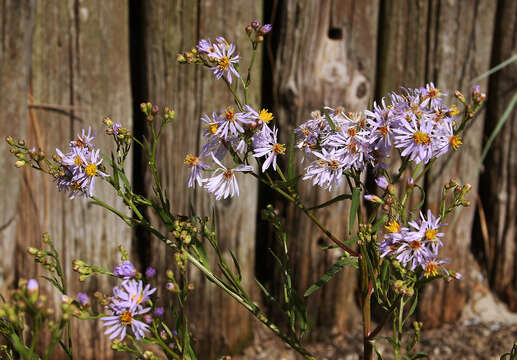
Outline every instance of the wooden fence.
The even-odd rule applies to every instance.
[[[252,78],[263,86],[252,95],[251,104],[269,107],[280,124],[282,142],[287,142],[291,130],[323,105],[344,106],[349,112],[364,109],[371,99],[377,99],[401,86],[416,87],[430,81],[450,93],[459,88],[469,93],[474,78],[517,52],[517,2],[510,0],[383,0],[197,0],[108,1],[64,0],[2,0],[0,10],[0,134],[25,138],[28,143],[52,153],[56,147],[64,148],[71,137],[90,125],[98,131],[97,144],[107,149],[110,144],[102,135],[102,118],[107,115],[142,134],[144,127],[137,105],[146,100],[176,110],[176,121],[166,134],[159,150],[159,165],[175,211],[186,212],[191,201],[201,213],[209,215],[215,205],[223,248],[233,250],[241,262],[246,285],[260,302],[253,278],[258,276],[273,292],[279,291],[275,267],[267,249],[275,246],[268,230],[260,220],[259,210],[269,202],[279,208],[288,225],[296,287],[302,292],[315,282],[340,255],[338,250],[320,251],[327,239],[294,208],[281,202],[251,179],[242,182],[240,198],[216,202],[202,191],[186,190],[187,170],[183,165],[184,154],[200,150],[200,114],[224,108],[231,100],[207,69],[176,64],[176,53],[192,48],[201,37],[223,36],[236,43],[244,61],[248,41],[242,28],[254,18],[273,23],[274,29],[264,48],[264,55]],[[516,274],[517,157],[515,109],[490,150],[480,173],[476,172],[484,143],[495,128],[517,88],[517,62],[478,83],[489,92],[487,105],[470,129],[462,151],[444,158],[423,183],[428,193],[427,205],[434,209],[441,186],[452,176],[472,184],[471,204],[447,229],[445,251],[452,267],[465,275],[464,280],[450,283],[438,282],[426,288],[418,314],[430,327],[457,319],[473,288],[488,285],[517,311]],[[130,250],[141,269],[152,263],[162,275],[171,262],[156,240],[129,231],[120,220],[78,199],[72,201],[58,192],[50,180],[28,169],[16,170],[6,144],[0,145],[0,163],[3,169],[0,185],[0,293],[4,294],[22,277],[33,277],[43,273],[24,252],[28,246],[39,246],[41,232],[49,232],[62,253],[71,294],[109,289],[110,281],[92,280],[80,284],[70,268],[74,257],[111,267],[118,263],[117,247],[120,243]],[[252,336],[250,315],[192,269],[196,287],[191,300],[191,315],[198,348],[205,358],[241,348]],[[347,330],[357,318],[354,273],[345,270],[311,298],[309,306],[316,337]],[[77,324],[74,331],[75,349],[81,349],[81,359],[116,359],[98,321]],[[327,227],[339,235],[345,233],[345,208],[339,206],[319,211]],[[140,191],[151,192],[150,183],[141,154],[136,152],[128,169]],[[335,193],[314,190],[302,183],[305,203],[315,204],[331,198]],[[122,210],[123,204],[106,188],[99,187],[99,195]]]

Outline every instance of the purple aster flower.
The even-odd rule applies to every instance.
[[[239,189],[235,174],[237,172],[253,171],[253,167],[249,165],[240,165],[233,169],[225,167],[212,153],[212,157],[214,161],[220,168],[216,168],[211,178],[206,179],[206,182],[204,186],[208,192],[212,193],[216,196],[216,200],[225,199],[228,197],[239,196]]]
[[[399,245],[395,253],[397,259],[402,265],[407,267],[409,264],[409,269],[413,271],[419,266],[426,263],[429,259],[433,258],[433,254],[426,245],[426,240],[422,240],[422,233],[418,231],[410,231],[406,228],[403,228],[401,238],[399,242]]]
[[[137,271],[133,264],[129,261],[126,260],[121,264],[115,267],[113,272],[116,276],[121,277],[125,279],[128,279],[133,277],[136,276]]]
[[[392,130],[396,133],[394,141],[396,147],[402,149],[401,156],[405,157],[407,156],[412,161],[425,164],[430,161],[434,154],[434,146],[433,142],[435,139],[433,132],[434,125],[433,121],[426,117],[423,117],[417,121],[416,116],[409,120],[403,119],[400,124],[400,126]]]
[[[153,267],[149,266],[149,268],[148,266],[145,272],[145,276],[148,278],[154,277],[156,275],[156,271]]]
[[[248,105],[244,105],[244,113],[241,117],[250,120],[246,123],[253,128],[260,128],[264,125],[267,125],[274,118],[273,114],[266,109],[262,109],[258,112]]]
[[[163,307],[157,307],[154,312],[154,315],[158,317],[160,317],[164,315],[164,311],[165,312]]]
[[[375,181],[376,183],[380,188],[385,190],[388,186],[389,184],[385,177],[383,176],[376,178]]]
[[[442,233],[438,233],[438,229],[445,224],[440,223],[440,218],[433,215],[430,208],[427,213],[427,220],[421,212],[419,221],[412,221],[408,223],[415,231],[420,232],[423,240],[430,249],[434,257],[438,256],[438,248],[444,245],[440,239],[446,234]]]
[[[75,174],[73,180],[79,184],[81,188],[89,197],[93,196],[93,192],[95,183],[95,179],[99,176],[104,178],[109,175],[99,170],[98,166],[102,163],[103,159],[99,156],[100,150],[98,150],[90,152],[88,155],[81,153],[78,154],[83,162],[84,172],[79,172]]]
[[[88,127],[88,131],[86,134],[85,129],[81,129],[81,134],[78,134],[76,139],[72,140],[70,143],[70,147],[73,148],[73,147],[93,149],[95,147],[93,142],[95,138],[95,133],[93,136],[91,133],[91,127]]]
[[[268,33],[272,30],[272,25],[270,24],[266,24],[264,25],[259,29],[259,33],[263,35],[267,34]]]
[[[342,158],[336,154],[336,150],[332,150],[329,152],[323,148],[321,153],[314,151],[311,153],[318,158],[309,165],[305,170],[305,174],[302,180],[312,180],[313,185],[318,185],[331,191],[332,187],[339,186],[342,180],[343,172],[345,165]]]
[[[209,39],[201,39],[198,43],[196,47],[198,51],[204,54],[208,54],[213,52],[214,50],[212,43]]]
[[[201,186],[205,180],[203,179],[201,171],[210,169],[210,167],[206,164],[198,157],[191,154],[187,154],[184,161],[184,164],[191,167],[191,172],[188,181],[188,187],[194,187],[196,182]]]
[[[166,286],[166,289],[170,292],[175,292],[177,290],[176,285],[172,282],[167,282],[165,288]]]
[[[80,304],[85,307],[88,307],[90,303],[89,304],[89,299],[86,293],[79,292],[77,295],[77,298]]]
[[[143,317],[144,322],[147,324],[151,324],[153,320],[153,317],[149,314],[145,314]]]
[[[144,337],[149,331],[149,325],[135,318],[136,317],[144,314],[151,310],[151,308],[137,308],[136,305],[126,308],[121,312],[111,316],[105,316],[100,319],[105,323],[102,325],[109,327],[103,334],[110,335],[109,339],[113,339],[120,335],[121,342],[126,336],[128,326],[130,326],[133,333],[138,341],[139,340]]]
[[[237,77],[241,77],[235,68],[235,64],[238,64],[239,60],[239,55],[232,55],[235,51],[235,45],[228,43],[223,37],[219,37],[216,44],[212,44],[213,51],[209,52],[208,53],[209,58],[217,63],[217,65],[210,68],[213,72],[217,79],[220,79],[224,74],[227,81],[231,84],[232,82],[232,74]]]
[[[222,115],[222,119],[216,132],[216,135],[228,141],[230,137],[234,137],[244,132],[243,124],[248,124],[249,122],[244,113],[235,113],[232,107],[228,107]]]
[[[256,133],[253,137],[254,148],[254,152],[253,156],[258,157],[267,156],[267,157],[262,166],[262,172],[264,172],[268,169],[271,164],[273,164],[273,169],[276,170],[277,156],[280,155],[284,155],[286,149],[284,144],[279,144],[277,141],[277,133],[278,131],[274,126],[272,131],[267,125],[264,125],[260,131]]]
[[[124,309],[135,307],[139,309],[143,308],[143,304],[150,300],[150,296],[156,291],[156,288],[152,288],[148,283],[144,288],[143,281],[128,280],[123,282],[120,286],[115,287],[113,290],[114,296],[110,304],[110,308],[116,313],[120,313]]]
[[[37,281],[37,280],[30,278],[32,279],[29,279],[26,285],[26,288],[29,295],[36,294],[39,292],[39,285]]]
[[[259,28],[260,24],[258,20],[254,20],[251,22],[251,26],[256,29]]]

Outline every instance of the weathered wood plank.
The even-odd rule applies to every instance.
[[[479,220],[476,228],[475,237],[478,248],[483,250],[484,254],[481,258],[487,270],[491,287],[503,298],[507,301],[513,311],[517,311],[517,279],[515,255],[517,249],[516,245],[517,235],[516,229],[517,209],[517,147],[514,142],[517,136],[517,110],[514,108],[484,161],[484,168],[480,178],[480,204],[484,209],[485,219]],[[495,128],[509,103],[510,99],[517,92],[517,63],[514,63],[490,77],[486,120],[484,129],[485,141]],[[492,66],[499,64],[517,52],[517,2],[504,0],[498,2],[492,56]],[[484,238],[480,226],[480,221],[486,225],[488,237]]]
[[[168,106],[176,111],[176,119],[173,126],[166,131],[158,154],[163,184],[168,188],[174,213],[189,213],[189,203],[192,202],[199,215],[210,216],[212,205],[216,210],[219,241],[224,251],[230,248],[241,262],[244,285],[248,288],[253,288],[254,268],[254,249],[257,185],[255,179],[239,177],[240,198],[216,202],[202,189],[193,190],[186,188],[189,171],[182,163],[187,153],[199,154],[202,144],[200,116],[205,112],[220,111],[232,103],[223,82],[215,80],[212,73],[207,69],[192,65],[180,65],[176,63],[176,54],[190,49],[195,46],[200,38],[223,36],[230,42],[237,44],[237,52],[241,54],[241,69],[247,69],[246,56],[249,44],[244,28],[251,20],[261,17],[262,1],[230,1],[218,2],[206,1],[192,2],[179,1],[155,1],[139,8],[142,22],[142,50],[135,60],[142,63],[142,91],[137,101],[150,101],[162,107]],[[189,314],[198,352],[202,358],[212,359],[222,352],[236,350],[251,337],[250,318],[243,308],[205,279],[197,270],[193,269],[190,276],[196,287],[189,299]],[[161,269],[172,266],[172,253],[164,251],[163,244],[153,240],[149,256],[146,261]],[[250,102],[256,108],[260,103],[260,61],[253,75],[256,87]],[[150,179],[146,178],[146,187],[150,190]]]
[[[3,136],[10,135],[18,137],[24,134],[28,118],[27,97],[30,68],[30,62],[35,5],[34,1],[13,1],[2,2],[2,11],[0,15],[0,27],[2,31],[0,35],[0,106],[3,110],[0,115],[0,132]],[[13,165],[15,160],[12,154],[8,151],[9,147],[5,141],[1,138],[0,149],[0,165],[3,170],[3,175],[0,184],[0,202],[2,210],[0,214],[0,252],[2,259],[0,263],[0,294],[6,294],[6,289],[14,287],[16,280],[16,274],[12,270],[15,264],[14,259],[16,244],[15,240],[17,225],[20,218],[17,209],[18,198],[21,184],[22,172],[15,169]]]
[[[311,111],[327,106],[344,106],[346,111],[362,111],[373,96],[376,60],[376,46],[378,1],[365,1],[360,5],[353,1],[300,1],[292,0],[279,3],[279,16],[275,23],[278,34],[278,48],[275,58],[273,77],[274,112],[281,126],[280,142],[288,142],[290,134],[295,127],[310,118]],[[340,250],[322,251],[321,246],[330,244],[323,233],[294,207],[288,206],[281,210],[286,219],[296,287],[302,293],[322,275],[340,255]],[[315,327],[314,336],[325,337],[329,332],[346,330],[354,319],[354,289],[356,285],[354,270],[345,270],[310,298],[308,312],[314,316],[311,320]],[[318,211],[316,216],[339,238],[343,238],[348,230],[346,226],[348,204],[341,203]],[[331,192],[317,190],[307,182],[300,181],[299,187],[304,203],[310,206],[327,201],[338,194],[348,190],[344,186]],[[278,291],[278,284],[274,276],[271,280],[272,287]],[[298,166],[297,172],[302,173],[304,167]]]
[[[34,41],[32,47],[31,75],[28,104],[53,104],[49,107],[31,107],[26,137],[29,144],[46,149],[49,156],[54,152],[55,148],[66,149],[70,140],[83,128],[91,126],[97,134],[96,145],[107,154],[113,147],[110,139],[104,135],[103,117],[109,114],[116,120],[131,128],[131,99],[129,73],[128,14],[127,4],[120,2],[106,2],[88,3],[71,1],[38,2],[35,19]],[[29,272],[32,260],[24,253],[27,246],[39,245],[41,232],[49,232],[63,258],[70,296],[75,296],[80,291],[86,292],[91,296],[96,289],[110,294],[113,282],[106,279],[89,281],[79,285],[77,274],[72,272],[72,260],[79,257],[87,262],[99,264],[111,268],[120,261],[116,249],[119,244],[131,248],[131,233],[119,219],[98,207],[92,206],[82,199],[69,200],[65,194],[60,194],[50,179],[38,173],[25,169],[21,195],[19,199],[18,212],[20,219],[17,230],[16,275],[25,277],[37,275]],[[118,356],[111,350],[110,341],[103,335],[102,324],[98,321],[82,322],[74,321],[73,337],[74,347],[81,358],[111,359]],[[123,204],[117,200],[113,192],[99,181],[95,190],[96,195],[118,208],[124,209]],[[56,110],[53,105],[71,107],[71,110]],[[55,304],[60,304],[60,295],[51,297]],[[51,292],[48,286],[44,286],[46,292]],[[44,270],[38,269],[38,274],[43,274]]]
[[[490,50],[492,46],[493,29],[496,4],[492,1],[481,0],[472,2],[456,1],[447,1],[431,5],[430,40],[427,57],[427,81],[433,81],[440,89],[446,89],[452,93],[456,88],[470,94],[473,78],[488,70],[490,63]],[[471,250],[472,228],[476,206],[461,209],[459,216],[451,215],[447,221],[448,225],[445,231],[445,246],[440,256],[451,259],[449,267],[463,274],[464,278],[460,281],[442,282],[434,282],[426,288],[420,302],[419,315],[427,326],[434,326],[456,320],[459,316],[473,289],[482,279],[479,267],[474,259]],[[427,206],[437,214],[439,207],[439,199],[442,187],[446,183],[454,176],[463,184],[469,183],[473,186],[468,199],[475,203],[478,190],[478,175],[476,171],[480,158],[483,134],[484,114],[480,114],[465,134],[463,146],[456,153],[452,153],[438,161],[426,178]],[[486,79],[479,83],[486,90]]]

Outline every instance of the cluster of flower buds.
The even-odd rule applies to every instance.
[[[172,232],[173,237],[182,243],[186,245],[190,244],[191,240],[192,240],[192,236],[196,236],[199,230],[197,226],[188,221],[175,220],[173,224],[174,228]]]
[[[396,280],[393,284],[393,289],[396,294],[401,294],[410,297],[414,295],[414,288],[410,285],[407,284],[401,280]]]
[[[272,30],[272,26],[271,24],[267,24],[261,25],[259,21],[258,20],[254,20],[250,24],[246,26],[245,30],[248,36],[253,43],[259,43],[264,41],[264,40],[263,36],[267,34]]]
[[[41,168],[41,162],[46,159],[46,155],[41,149],[31,148],[30,149],[26,146],[26,142],[23,140],[17,140],[10,136],[5,137],[7,144],[11,146],[10,151],[18,160],[13,164],[19,168],[24,166],[28,164],[36,168]]]

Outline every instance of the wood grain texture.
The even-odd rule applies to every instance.
[[[275,24],[278,38],[278,47],[273,72],[275,113],[281,128],[280,141],[287,143],[293,129],[310,118],[310,113],[325,106],[343,106],[348,111],[359,111],[366,108],[369,99],[373,97],[376,60],[376,46],[378,1],[365,1],[360,5],[353,1],[291,1],[279,2],[279,16]],[[301,294],[324,274],[340,255],[340,250],[322,251],[321,246],[330,245],[330,240],[300,212],[290,205],[281,210],[286,219],[292,263],[294,267],[294,281]],[[354,291],[356,286],[354,269],[346,269],[324,287],[310,297],[307,313],[312,314],[311,322],[314,326],[313,335],[322,338],[331,332],[346,330],[355,319]],[[340,203],[316,212],[317,216],[338,238],[343,238],[348,230],[346,226],[348,204]],[[351,191],[343,186],[331,192],[316,189],[307,182],[300,181],[299,188],[304,203],[309,207],[323,202],[341,193]],[[278,285],[275,275],[270,281],[273,288],[278,291]],[[297,167],[297,173],[303,173],[303,165]]]
[[[0,114],[0,132],[2,137],[0,145],[0,165],[3,170],[0,186],[0,202],[2,211],[0,213],[0,252],[2,259],[0,263],[0,293],[5,295],[8,288],[12,288],[16,282],[16,273],[11,270],[15,267],[16,231],[20,218],[17,208],[22,176],[22,172],[14,168],[15,157],[8,151],[9,147],[3,138],[9,134],[18,138],[23,137],[28,119],[27,97],[29,80],[32,39],[34,24],[35,1],[2,1],[0,17],[0,26],[2,30],[0,34],[0,106],[3,110]]]
[[[480,205],[484,208],[485,219],[479,219],[474,235],[478,248],[485,254],[479,257],[487,270],[491,287],[508,303],[513,311],[517,311],[517,299],[516,246],[517,234],[516,230],[517,208],[517,147],[514,143],[517,136],[517,111],[515,107],[494,142],[484,162],[484,169],[481,174],[480,183]],[[485,141],[495,128],[511,99],[517,91],[517,63],[515,62],[491,76],[489,86],[489,94],[487,107],[487,116],[484,129]],[[499,1],[497,10],[492,57],[492,67],[498,64],[517,53],[517,3],[513,1]],[[488,236],[484,239],[481,228],[480,223],[486,224]]]
[[[32,75],[28,89],[28,104],[53,104],[48,107],[30,107],[26,136],[27,143],[45,149],[49,157],[58,148],[66,150],[71,139],[84,128],[90,126],[97,135],[95,143],[106,154],[113,149],[112,141],[104,133],[103,117],[107,115],[131,128],[131,99],[129,74],[128,25],[128,6],[121,2],[84,2],[70,1],[37,2],[31,58]],[[98,290],[110,294],[113,282],[105,278],[79,283],[77,275],[72,272],[72,259],[80,258],[87,262],[111,268],[119,262],[120,256],[116,250],[119,243],[131,249],[131,233],[118,218],[80,198],[69,200],[66,194],[59,193],[50,177],[23,168],[22,190],[18,202],[19,221],[16,236],[15,273],[17,277],[34,277],[45,273],[41,268],[36,269],[31,258],[25,254],[27,246],[40,246],[41,231],[49,233],[62,257],[68,284],[70,297],[81,291],[91,295]],[[110,341],[103,334],[101,321],[78,322],[74,320],[72,334],[77,355],[86,359],[108,359],[121,357],[111,350]],[[95,194],[122,211],[123,206],[108,186],[97,181]],[[42,286],[54,304],[60,304],[60,296],[48,286]],[[69,107],[69,110],[56,110],[53,105]]]
[[[429,37],[427,67],[428,81],[432,81],[440,88],[452,94],[457,88],[469,95],[472,84],[472,79],[488,70],[490,66],[490,50],[492,46],[492,30],[494,25],[496,5],[493,1],[478,0],[469,2],[459,1],[444,1],[433,3],[430,9]],[[427,326],[436,326],[444,322],[454,321],[460,316],[463,306],[469,299],[472,290],[482,282],[483,276],[471,252],[473,223],[476,206],[462,209],[445,220],[449,224],[445,229],[444,245],[440,257],[452,259],[448,267],[461,273],[464,277],[461,281],[441,282],[434,282],[425,289],[419,305],[419,315]],[[481,113],[466,131],[462,148],[443,157],[437,162],[426,178],[427,207],[437,214],[442,186],[455,176],[462,184],[470,183],[473,187],[467,199],[475,203],[478,190],[478,175],[476,171],[480,158],[482,147],[484,113]],[[487,86],[487,81],[483,80],[479,83],[484,90]]]
[[[176,54],[194,48],[200,38],[212,38],[223,35],[228,41],[237,44],[237,52],[241,54],[240,68],[245,72],[251,51],[244,28],[251,20],[261,18],[262,1],[155,1],[141,8],[142,33],[142,52],[134,59],[142,64],[142,98],[135,101],[150,101],[162,107],[168,106],[176,111],[176,118],[173,125],[165,133],[158,155],[162,181],[168,192],[173,212],[187,214],[191,202],[199,215],[211,216],[211,209],[215,206],[219,241],[227,259],[231,262],[228,250],[232,250],[240,262],[245,287],[252,289],[254,274],[254,252],[257,184],[255,179],[238,176],[240,197],[216,202],[204,189],[187,189],[189,169],[182,164],[187,153],[198,154],[203,144],[200,118],[202,114],[222,110],[233,102],[223,81],[216,81],[210,69],[194,65],[181,65],[176,62]],[[196,288],[189,299],[189,314],[197,352],[202,358],[211,359],[221,354],[237,350],[251,338],[250,317],[246,311],[222,291],[206,280],[198,270],[192,269],[190,276]],[[147,260],[155,267],[162,269],[173,266],[172,253],[164,251],[164,245],[153,238]],[[249,103],[256,108],[260,103],[260,60],[253,73],[253,80],[256,84]],[[146,177],[145,185],[150,189],[150,179]]]

